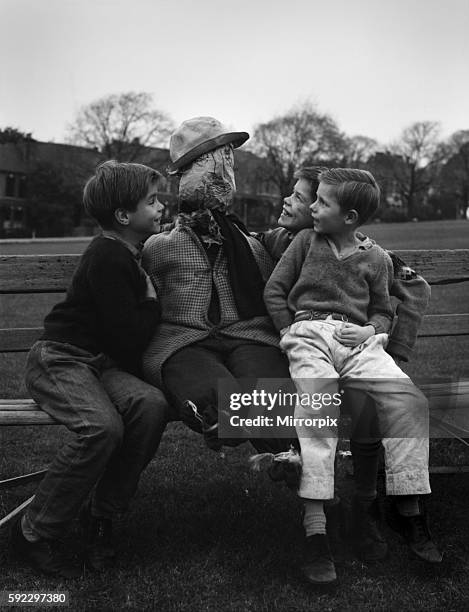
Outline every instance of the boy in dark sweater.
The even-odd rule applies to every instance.
[[[357,391],[371,400],[384,436],[388,494],[399,496],[407,508],[400,516],[407,529],[425,535],[410,542],[413,551],[427,561],[440,562],[441,556],[431,540],[418,507],[417,495],[430,492],[428,476],[428,440],[426,436],[427,406],[425,398],[385,351],[393,313],[389,296],[394,271],[389,256],[378,246],[357,236],[357,228],[372,216],[379,203],[379,188],[371,174],[363,170],[335,169],[321,173],[316,202],[311,205],[314,230],[303,230],[295,237],[267,283],[265,297],[269,312],[282,337],[281,346],[288,353],[291,375],[300,394],[330,396],[337,392],[339,376],[345,388]],[[307,538],[306,561],[302,569],[307,579],[314,583],[331,583],[337,578],[327,542],[323,501],[333,497],[334,458],[337,438],[331,430],[313,431],[311,417],[315,416],[311,405],[297,405],[295,415],[302,453],[303,471],[299,493],[306,501],[304,523]],[[327,415],[338,416],[330,408]]]
[[[45,319],[43,337],[31,348],[26,367],[26,384],[31,395],[44,411],[69,429],[73,436],[60,450],[39,487],[31,504],[13,529],[14,546],[21,558],[33,567],[46,573],[67,577],[79,575],[79,569],[64,558],[57,548],[57,542],[67,525],[78,513],[86,530],[87,562],[92,569],[99,570],[110,565],[115,555],[112,539],[112,518],[125,510],[136,489],[140,474],[155,453],[167,421],[168,405],[161,391],[141,380],[141,357],[159,322],[159,309],[155,289],[140,264],[140,243],[158,230],[163,207],[157,198],[158,172],[146,166],[108,161],[99,166],[84,188],[83,200],[85,209],[103,228],[102,234],[93,239],[81,258],[64,301],[56,305]],[[84,504],[93,489],[91,500]]]

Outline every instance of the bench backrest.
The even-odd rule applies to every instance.
[[[0,256],[0,294],[17,294],[62,293],[66,291],[80,255],[11,255],[9,256]],[[416,269],[431,285],[437,285],[469,281],[469,249],[459,249],[457,250],[406,250],[396,251],[396,254],[412,268]],[[463,335],[469,334],[469,313],[426,315],[419,334],[420,337]],[[0,320],[0,352],[26,352],[42,333],[42,328],[5,328]]]

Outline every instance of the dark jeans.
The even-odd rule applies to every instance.
[[[110,517],[125,510],[136,489],[141,472],[156,452],[168,419],[168,405],[161,391],[130,374],[115,367],[103,354],[95,355],[72,345],[40,340],[33,346],[27,360],[26,384],[33,398],[43,410],[69,429],[74,435],[59,451],[38,489],[26,515],[27,521],[33,530],[42,537],[57,538],[63,531],[67,523],[76,516],[80,507],[95,486],[92,508],[96,515]]]
[[[163,366],[163,377],[165,392],[171,404],[173,404],[183,418],[184,409],[183,405],[186,400],[190,400],[202,411],[208,407],[217,407],[217,388],[219,379],[231,379],[235,388],[237,378],[289,378],[288,359],[278,348],[241,339],[228,338],[220,335],[214,335],[180,350],[169,358]],[[250,441],[258,452],[281,452],[289,449],[292,439],[256,439]]]

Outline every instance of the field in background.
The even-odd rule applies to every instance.
[[[373,238],[383,247],[389,249],[414,249],[469,248],[469,222],[462,220],[447,220],[445,221],[428,221],[412,223],[376,223],[363,226],[363,232]],[[0,240],[0,255],[33,253],[38,254],[81,254],[89,242],[89,238],[77,238],[71,239],[64,239],[39,239],[32,241]]]
[[[225,459],[205,448],[201,438],[178,423],[169,425],[159,452],[143,475],[139,491],[125,523],[118,525],[119,562],[116,569],[100,575],[87,574],[82,580],[65,583],[35,576],[8,557],[6,530],[0,531],[0,589],[39,591],[69,589],[72,610],[158,610],[162,612],[294,612],[334,610],[369,612],[376,610],[463,610],[469,607],[469,528],[467,517],[469,474],[432,478],[432,525],[435,539],[441,543],[447,557],[440,568],[428,568],[411,557],[399,537],[384,526],[390,549],[390,559],[367,567],[350,555],[338,570],[339,586],[331,592],[317,591],[301,582],[296,568],[300,560],[302,536],[299,501],[286,487],[270,482],[265,473],[255,474],[248,469],[249,445],[227,450]],[[65,434],[60,428],[0,428],[0,474],[7,477],[47,465]],[[364,230],[386,248],[468,248],[469,222],[424,222],[404,224],[375,224]],[[414,378],[430,376],[469,377],[469,351],[467,338],[420,340],[411,363],[405,368]],[[38,325],[58,296],[0,296],[0,320],[10,322],[27,320],[27,325]],[[459,286],[434,287],[430,311],[469,311],[469,282]],[[22,377],[25,356],[0,357],[0,396],[24,396]],[[469,463],[469,457],[461,443],[450,441],[442,448],[432,449],[432,462]],[[32,494],[32,486],[0,494],[0,514],[4,514],[16,503]],[[339,487],[342,495],[351,495],[351,482],[341,477]],[[65,242],[48,252],[76,252],[56,249],[78,248]],[[77,542],[77,526],[66,538],[72,547]],[[343,477],[347,469],[343,459],[338,467]],[[37,253],[37,244],[20,247]],[[5,244],[0,244],[0,255],[5,249]]]
[[[378,242],[383,248],[392,249],[448,249],[469,248],[469,222],[464,220],[448,220],[446,221],[433,221],[398,223],[377,223],[363,226],[363,232]]]
[[[26,239],[16,240],[0,240],[0,255],[46,254],[81,254],[89,243],[91,238],[78,238],[71,239],[67,238],[59,239],[41,239],[30,240]]]

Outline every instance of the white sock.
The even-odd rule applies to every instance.
[[[326,517],[324,511],[324,504],[323,500],[306,500],[304,506],[305,511],[304,515],[303,524],[305,531],[306,537],[317,534],[326,534]]]

